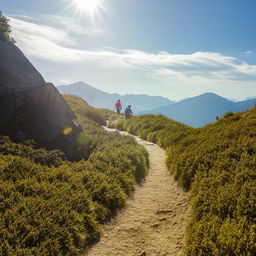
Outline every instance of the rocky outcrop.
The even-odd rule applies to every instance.
[[[19,49],[14,45],[8,42],[0,41],[0,134],[9,136],[15,141],[20,142],[27,139],[34,139],[39,146],[43,146],[49,149],[60,149],[64,151],[69,159],[76,159],[76,138],[82,129],[77,122],[74,114],[53,84],[45,83],[43,78]]]

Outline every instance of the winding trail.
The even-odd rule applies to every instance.
[[[101,240],[88,251],[87,256],[177,256],[182,255],[182,249],[184,237],[185,226],[188,216],[188,194],[181,189],[169,174],[165,165],[165,151],[155,144],[135,137],[140,144],[144,145],[149,153],[150,167],[146,180],[141,186],[137,185],[133,197],[128,200],[126,208],[119,212],[116,218],[108,224],[104,226]]]

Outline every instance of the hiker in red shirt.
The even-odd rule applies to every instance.
[[[117,114],[120,114],[120,110],[122,110],[122,106],[120,100],[118,100],[115,104],[115,108],[117,112]]]

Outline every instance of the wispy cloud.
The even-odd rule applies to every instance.
[[[231,56],[226,56],[219,53],[209,52],[197,52],[190,54],[174,54],[162,51],[156,53],[152,53],[130,49],[123,49],[121,50],[108,48],[95,50],[82,50],[76,48],[76,44],[75,37],[71,36],[70,30],[80,33],[90,33],[82,28],[72,20],[63,18],[58,16],[45,16],[44,20],[53,25],[43,25],[35,23],[34,18],[26,17],[10,17],[13,32],[13,36],[16,40],[19,47],[24,51],[26,55],[50,61],[61,62],[94,63],[106,69],[129,69],[140,70],[154,74],[158,77],[162,76],[169,77],[176,79],[205,78],[213,80],[256,80],[256,65],[251,65],[236,58]],[[68,26],[68,30],[63,28]]]
[[[67,33],[63,30],[61,30],[52,26],[47,25],[43,25],[30,22],[19,19],[13,18],[10,17],[10,20],[13,32],[13,35],[20,43],[25,42],[23,43],[28,43],[28,39],[32,39],[32,40],[37,42],[38,45],[42,39],[45,41],[51,42],[53,44],[67,46],[73,46],[75,43],[75,41],[69,37]],[[30,47],[33,47],[33,44],[31,42]],[[40,43],[43,44],[44,42]]]
[[[248,57],[253,55],[253,51],[246,51],[245,50],[244,55]]]
[[[13,18],[37,24],[50,26],[61,30],[66,30],[64,31],[72,33],[83,34],[93,36],[101,35],[105,33],[106,28],[103,23],[99,26],[93,25],[95,26],[91,26],[88,24],[84,24],[83,21],[78,19],[74,17],[69,17],[57,15],[46,15],[48,14],[33,16],[35,15],[21,14],[18,14],[14,15],[10,15],[10,18]]]

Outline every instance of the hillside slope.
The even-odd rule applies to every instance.
[[[166,149],[168,169],[183,188],[191,191],[191,204],[192,208],[191,217],[187,227],[187,240],[185,248],[185,255],[195,256],[202,255],[212,256],[239,255],[254,256],[256,252],[256,199],[256,156],[256,108],[249,111],[237,113],[227,113],[216,122],[201,128],[194,129],[190,128],[173,131],[168,128],[174,125],[173,121],[160,116],[149,115],[134,117],[123,123],[122,127],[157,143]],[[161,123],[166,125],[156,126]]]
[[[114,133],[108,134],[101,126],[105,121],[101,112],[89,106],[80,98],[67,95],[66,99],[77,116],[85,131],[77,138],[83,160],[76,162],[69,162],[61,151],[56,150],[52,151],[35,148],[33,141],[26,141],[22,144],[13,143],[8,137],[0,136],[0,229],[0,255],[16,256],[31,255],[39,256],[58,255],[67,255],[78,256],[94,241],[98,240],[101,234],[101,225],[115,215],[117,211],[125,206],[127,196],[133,192],[135,183],[142,181],[147,171],[148,164],[147,153],[143,147],[137,144],[133,138]]]
[[[154,108],[171,104],[172,102],[166,98],[158,96],[138,95],[129,94],[125,95],[115,94],[111,94],[97,89],[83,82],[78,82],[70,85],[58,86],[57,85],[57,89],[63,94],[69,94],[76,95],[81,97],[85,100],[91,105],[98,108],[105,108],[114,109],[114,105],[117,100],[120,99],[124,108],[128,105],[132,105],[134,112],[146,110]]]
[[[253,107],[255,103],[255,99],[248,100],[240,102],[233,102],[217,95],[212,93],[207,93],[194,97],[188,98],[179,102],[175,103],[171,105],[153,109],[151,110],[140,112],[137,114],[161,114],[175,120],[194,127],[200,127],[207,124],[207,123],[214,122],[217,116],[221,116],[229,111],[236,112],[245,110],[249,109]]]

